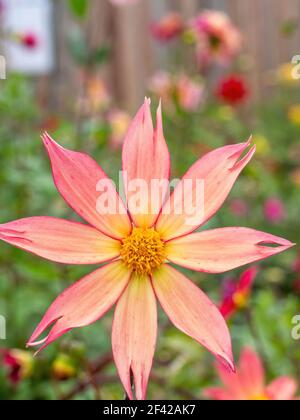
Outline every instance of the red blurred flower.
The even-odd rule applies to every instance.
[[[245,80],[241,76],[237,75],[230,75],[221,80],[218,86],[217,91],[217,96],[223,101],[231,105],[235,105],[239,104],[243,102],[248,98],[249,94],[248,87]]]
[[[60,121],[61,122],[59,117],[55,115],[50,115],[52,116],[48,116],[43,122],[42,120],[41,126],[40,128],[44,131],[54,131],[58,129],[60,125]]]
[[[300,256],[299,254],[293,264],[293,270],[297,272],[300,272]]]
[[[243,272],[238,282],[235,282],[231,280],[227,280],[225,283],[223,300],[220,306],[220,310],[223,316],[228,319],[237,311],[247,306],[248,300],[251,292],[252,286],[258,271],[257,267],[252,267],[244,272]]]
[[[152,33],[153,37],[160,41],[169,41],[175,38],[181,34],[184,28],[184,24],[181,15],[175,12],[172,12],[165,16],[161,21],[157,22],[153,22],[150,28]]]
[[[294,281],[294,288],[297,293],[300,293],[300,278],[298,278],[298,279]]]
[[[243,102],[248,98],[249,94],[248,87],[245,80],[241,76],[235,75],[230,75],[221,80],[217,88],[217,96],[224,102],[231,105],[237,105]]]
[[[37,47],[38,43],[38,39],[36,35],[32,33],[28,33],[21,36],[21,41],[22,45],[26,47],[26,48],[33,49]]]
[[[285,211],[284,206],[281,200],[276,198],[271,198],[267,199],[264,205],[264,213],[265,217],[269,222],[274,223],[279,223],[284,219],[285,215]]]
[[[10,382],[14,385],[18,384],[22,380],[29,376],[32,370],[32,356],[30,352],[25,351],[17,349],[4,349],[2,352],[2,359],[3,365],[7,368],[8,372],[8,378]]]

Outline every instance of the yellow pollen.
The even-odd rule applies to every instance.
[[[121,256],[126,266],[139,274],[151,274],[153,270],[157,268],[164,263],[166,257],[165,252],[165,245],[158,232],[151,228],[133,228],[132,233],[124,239],[121,249]]]

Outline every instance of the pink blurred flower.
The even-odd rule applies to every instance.
[[[111,131],[110,144],[113,149],[116,149],[122,146],[124,138],[129,126],[130,122],[130,118],[129,114],[123,111],[116,109],[111,111],[110,111],[107,118],[110,125]]]
[[[269,222],[274,223],[280,223],[285,217],[285,209],[283,203],[280,199],[274,198],[270,198],[268,199],[267,199],[264,205],[264,213],[265,217]]]
[[[149,85],[149,89],[157,98],[161,99],[165,106],[166,106],[168,109],[172,101],[173,86],[173,82],[172,77],[169,72],[162,71],[158,71],[160,72],[155,73],[153,77],[150,80]]]
[[[248,213],[249,209],[247,204],[244,200],[240,199],[235,199],[231,201],[230,206],[231,213],[236,216],[246,216]]]
[[[152,23],[150,28],[154,38],[160,41],[168,41],[172,40],[177,37],[181,34],[184,28],[184,23],[180,14],[175,12],[171,12],[162,19],[161,21]]]
[[[23,35],[21,35],[20,40],[22,45],[27,48],[30,49],[34,49],[36,48],[38,44],[38,40],[37,36],[33,33],[27,33]]]
[[[265,371],[260,357],[251,348],[244,348],[241,354],[238,368],[236,373],[230,372],[218,363],[217,370],[220,379],[224,385],[223,387],[209,388],[205,390],[204,395],[214,400],[292,400],[296,399],[296,394],[298,386],[296,381],[293,378],[286,376],[279,377],[268,385],[265,382]]]
[[[258,270],[256,267],[252,267],[244,272],[243,272],[238,282],[235,282],[231,279],[226,281],[225,283],[223,300],[220,306],[220,310],[223,316],[228,319],[237,311],[246,307],[248,303],[253,283],[256,277]]]
[[[293,270],[296,272],[300,272],[300,256],[299,254],[293,264]]]
[[[245,101],[249,95],[249,90],[247,85],[245,79],[238,75],[229,75],[222,79],[219,83],[217,89],[217,96],[224,102],[231,105],[237,105]]]
[[[194,81],[190,78],[184,75],[180,76],[177,82],[177,96],[178,102],[181,107],[182,108],[187,111],[196,111],[203,99],[204,95],[204,86]]]
[[[223,12],[212,10],[206,10],[191,21],[191,28],[196,40],[198,60],[200,64],[208,64],[212,62],[215,62],[219,64],[228,64],[236,55],[240,51],[242,44],[242,37],[240,32],[233,24],[227,15]]]
[[[166,72],[159,72],[151,79],[149,87],[156,97],[163,100],[168,110],[173,110],[176,102],[183,109],[187,111],[196,111],[200,105],[204,98],[204,85],[183,74],[181,75],[171,75]]]

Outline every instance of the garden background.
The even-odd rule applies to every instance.
[[[244,141],[251,133],[258,151],[242,174],[224,206],[206,227],[241,226],[250,227],[284,237],[298,244],[295,248],[256,265],[258,269],[253,286],[241,299],[235,299],[235,312],[228,320],[237,361],[243,347],[249,346],[256,350],[264,363],[268,381],[285,374],[294,377],[300,384],[300,337],[292,336],[294,316],[300,315],[300,74],[292,60],[300,51],[300,1],[296,0],[216,0],[212,1],[184,0],[140,0],[132,3],[104,0],[60,0],[43,2],[49,33],[40,32],[36,14],[27,9],[38,8],[39,2],[18,1],[18,7],[26,9],[26,19],[21,28],[7,20],[7,2],[1,1],[1,53],[7,60],[6,79],[0,80],[0,223],[23,217],[45,215],[69,218],[75,217],[54,188],[48,160],[39,135],[46,130],[64,146],[91,153],[113,179],[117,179],[122,141],[131,118],[147,93],[155,106],[162,97],[165,133],[172,157],[172,177],[179,177],[205,152],[222,145]],[[90,267],[64,266],[47,262],[1,242],[0,263],[0,313],[6,320],[6,340],[1,340],[0,399],[123,399],[124,394],[112,360],[110,338],[112,312],[90,327],[71,331],[35,358],[25,345],[33,330],[53,299],[69,284],[91,271]],[[147,397],[154,399],[203,399],[205,388],[219,384],[213,359],[207,351],[171,326],[166,317],[160,312],[158,343]],[[219,305],[230,294],[245,268],[221,275],[194,273],[191,278]],[[198,39],[195,33],[195,19],[207,9],[221,11],[228,15],[227,29],[233,37]],[[43,54],[45,35],[50,39],[45,67],[36,72],[22,66],[17,54],[30,62],[32,54]],[[10,64],[10,53],[17,60]],[[222,51],[220,45],[223,41],[227,45]]]

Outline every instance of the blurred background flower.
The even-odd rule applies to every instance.
[[[241,33],[237,27],[232,23],[228,15],[222,12],[214,10],[206,10],[194,18],[191,23],[191,27],[194,33],[197,50],[197,55],[200,65],[210,63],[215,61],[220,64],[228,64],[236,55],[240,51],[242,44],[242,38]]]
[[[160,21],[151,23],[151,27],[152,34],[155,39],[159,41],[165,42],[166,41],[170,41],[178,37],[183,31],[184,27],[184,23],[182,19],[181,15],[175,12],[173,12],[163,17]]]

